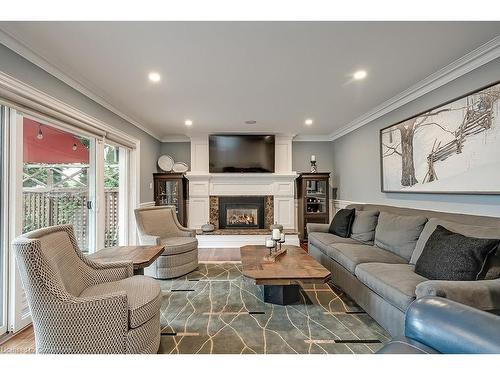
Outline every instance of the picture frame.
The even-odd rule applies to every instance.
[[[475,194],[496,195],[500,194],[500,132],[500,80],[455,98],[381,129],[379,133],[380,169],[380,185],[382,193],[462,194]]]

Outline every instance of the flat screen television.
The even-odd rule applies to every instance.
[[[209,169],[210,173],[274,173],[275,169],[275,135],[209,135]]]

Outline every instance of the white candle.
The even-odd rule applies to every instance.
[[[311,161],[316,161],[316,159],[315,155],[311,155]]]
[[[267,239],[266,242],[266,246],[267,248],[271,248],[274,247],[274,241],[270,239]]]
[[[285,240],[285,233],[281,233],[280,241],[284,242]]]
[[[272,239],[275,240],[279,240],[280,238],[280,230],[276,228],[272,230]]]

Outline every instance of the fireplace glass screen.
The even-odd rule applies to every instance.
[[[226,215],[226,221],[227,219],[226,225],[235,226],[259,226],[258,219],[258,208],[247,208],[243,209],[239,208],[228,208]]]

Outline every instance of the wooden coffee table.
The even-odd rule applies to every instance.
[[[264,286],[263,298],[265,302],[283,305],[291,304],[300,300],[300,284],[305,283],[325,283],[331,278],[331,273],[301,248],[293,245],[286,245],[287,253],[279,258],[275,263],[268,263],[264,262],[264,256],[270,252],[265,246],[255,245],[249,245],[240,248],[243,275],[247,277],[255,280],[256,284]]]
[[[92,260],[104,263],[113,262],[128,261],[133,263],[134,271],[134,275],[144,275],[144,268],[150,266],[162,253],[164,249],[164,245],[155,245],[153,246],[118,246],[105,248],[89,255]]]

